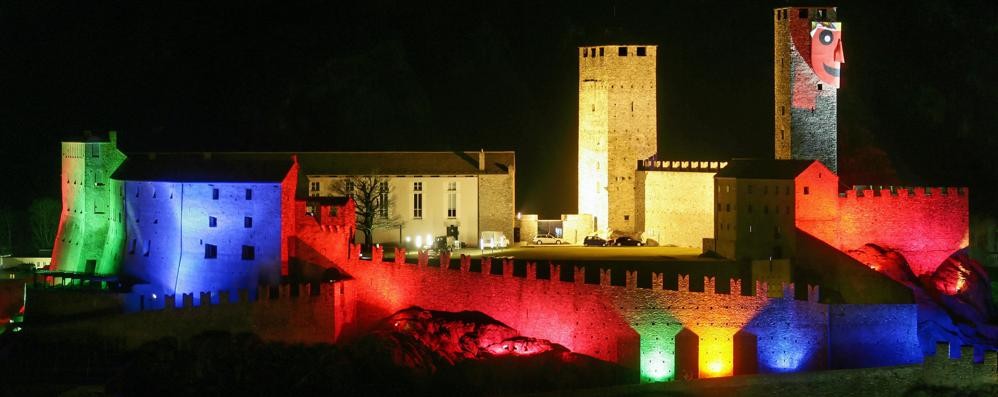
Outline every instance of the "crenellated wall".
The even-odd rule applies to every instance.
[[[857,249],[868,242],[900,251],[917,275],[933,272],[943,261],[957,250],[969,245],[969,211],[967,190],[963,188],[915,187],[909,188],[874,190],[848,190],[838,200],[840,213],[838,246],[846,250]]]
[[[638,288],[637,272],[626,272],[623,286],[613,285],[610,270],[600,270],[599,284],[587,284],[585,268],[578,267],[569,269],[549,264],[547,279],[541,277],[536,263],[528,262],[524,274],[514,270],[514,261],[484,258],[476,269],[469,257],[462,257],[458,268],[432,266],[427,255],[421,253],[416,264],[381,262],[382,253],[376,250],[371,261],[351,261],[342,267],[356,282],[357,300],[357,333],[395,311],[416,305],[429,309],[449,311],[476,310],[487,314],[527,335],[551,340],[577,352],[640,369],[643,382],[676,378],[679,358],[693,354],[698,364],[695,368],[683,367],[685,373],[703,377],[731,375],[736,372],[787,372],[828,366],[828,342],[837,336],[829,333],[829,305],[818,304],[818,288],[809,288],[806,301],[794,300],[794,286],[787,284],[782,298],[768,298],[768,285],[759,282],[753,295],[744,295],[741,280],[730,280],[730,293],[715,293],[716,279],[705,278],[703,291],[690,291],[689,276],[680,276],[676,290],[666,290],[662,273],[651,273],[651,288]],[[914,320],[877,324],[873,332],[901,335],[890,341],[882,340],[882,347],[907,351],[918,347],[914,324]],[[887,355],[885,359],[898,364],[912,362],[912,357]],[[692,340],[680,338],[681,332],[694,336]],[[835,368],[847,364],[832,361],[830,365]],[[873,305],[891,307],[912,305]],[[566,274],[571,281],[561,281]],[[446,256],[441,263],[450,264]]]
[[[25,321],[32,325],[32,331],[55,338],[98,337],[121,341],[125,347],[134,348],[146,342],[166,337],[175,337],[182,340],[206,331],[251,332],[265,340],[292,343],[333,343],[340,338],[342,327],[353,322],[354,310],[353,281],[345,280],[331,283],[292,285],[285,284],[248,290],[192,293],[167,295],[119,294],[58,288],[31,287],[27,289],[28,296]],[[67,307],[66,302],[81,302]],[[69,317],[76,321],[65,321]]]

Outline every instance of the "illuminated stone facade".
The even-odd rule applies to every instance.
[[[637,232],[635,163],[655,155],[657,148],[657,125],[656,78],[657,46],[609,45],[579,48],[579,70],[578,213],[593,215],[598,229],[629,233]]]
[[[637,229],[643,232],[641,238],[651,239],[662,245],[672,245],[686,247],[701,247],[704,238],[713,235],[714,174],[720,169],[726,166],[728,162],[668,161],[646,160],[639,164],[636,174],[637,186]]]
[[[837,87],[821,81],[811,66],[811,36],[812,22],[825,22],[836,21],[837,13],[835,7],[814,7],[806,8],[791,7],[774,9],[773,18],[774,23],[775,141],[776,159],[817,159],[833,171],[837,171]]]
[[[125,159],[125,155],[117,149],[115,133],[111,131],[106,139],[94,137],[86,140],[62,142],[62,172],[60,180],[62,188],[62,209],[57,236],[54,242],[51,265],[53,269],[68,272],[82,272],[101,275],[111,275],[117,272],[122,253],[123,239],[121,184],[109,177]]]

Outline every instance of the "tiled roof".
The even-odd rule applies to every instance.
[[[298,153],[299,162],[303,173],[307,175],[461,175],[484,174],[507,174],[510,167],[515,166],[515,153],[511,151],[495,152],[485,152],[485,170],[478,170],[479,152],[468,152],[306,152]]]
[[[807,168],[817,160],[786,160],[764,159],[734,159],[724,168],[714,176],[718,178],[772,179],[794,179]]]

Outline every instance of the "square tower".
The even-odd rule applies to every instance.
[[[597,229],[634,233],[636,220],[636,183],[635,176],[637,162],[653,156],[657,151],[656,46],[627,45],[579,47],[579,72],[578,213],[594,215]]]
[[[774,106],[775,118],[775,159],[818,160],[837,173],[837,91],[840,81],[841,65],[844,61],[841,38],[842,27],[834,7],[787,7],[774,9],[774,66],[775,98]]]

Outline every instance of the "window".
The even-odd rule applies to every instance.
[[[137,244],[137,239],[132,239],[131,246],[130,251],[129,249],[129,254],[135,254],[135,252]]]
[[[583,48],[583,58],[588,57],[588,48]]]
[[[242,248],[242,252],[241,259],[244,260],[254,260],[255,258],[255,247],[253,246],[243,245]]]
[[[379,215],[383,218],[388,218],[389,201],[388,197],[389,189],[387,181],[381,181],[379,184],[378,201],[379,199],[378,211]]]
[[[717,205],[717,210],[719,213],[722,209],[722,204],[718,202]]]
[[[799,18],[807,18],[809,14],[809,10],[805,8],[801,8],[803,9],[799,9]]]
[[[638,47],[636,50],[636,55],[639,56],[646,56],[646,47]]]
[[[786,107],[782,106],[780,108],[780,113],[781,115],[785,115],[785,108]]]
[[[355,189],[354,182],[351,180],[347,180],[345,183],[345,188],[346,192],[345,193],[349,196],[353,196],[354,192],[354,187]]]
[[[253,222],[253,221],[252,217],[244,217],[244,228],[252,228]]]
[[[413,218],[418,219],[422,219],[423,206],[422,200],[423,196],[422,191],[422,182],[413,182]]]
[[[457,186],[456,182],[448,182],[447,213],[447,218],[456,218],[457,194]]]
[[[320,189],[320,182],[314,181],[312,182],[310,182],[309,187],[310,192],[318,192]]]
[[[624,220],[627,221],[629,220],[629,215],[624,215]]]
[[[807,186],[806,185],[803,189],[803,193],[804,195],[808,195],[809,193],[809,187]]]
[[[143,255],[143,256],[148,257],[150,253],[151,247],[151,240],[147,240],[144,248]]]
[[[604,49],[605,48],[601,47],[599,49],[599,55],[600,57],[604,56]]]
[[[208,222],[208,226],[211,228],[213,228],[217,227],[217,218],[212,216],[209,216]]]
[[[726,212],[730,212],[731,211],[731,207],[730,203],[728,204],[726,204]]]
[[[245,200],[252,200],[253,193],[252,189],[245,189]]]
[[[217,246],[212,244],[205,244],[205,258],[208,259],[213,259],[217,258]]]
[[[618,56],[626,57],[628,54],[628,52],[627,47],[618,47]]]
[[[823,89],[823,85],[820,83],[818,84],[817,85],[817,90],[820,91]]]
[[[218,200],[219,198],[219,189],[215,188],[213,188],[212,191],[212,199],[214,200]]]

